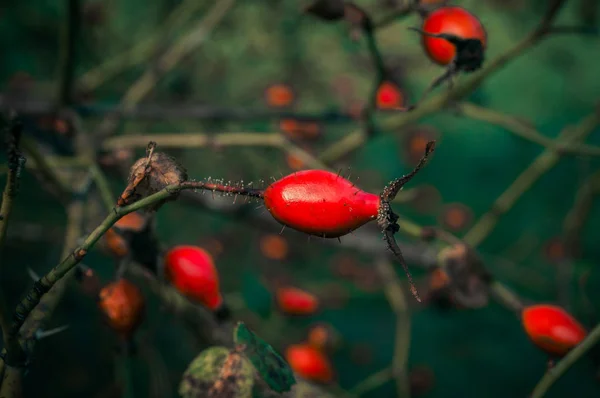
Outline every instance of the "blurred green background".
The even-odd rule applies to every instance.
[[[142,103],[219,107],[226,116],[218,118],[127,119],[119,125],[117,134],[254,132],[263,133],[279,131],[277,117],[266,117],[265,89],[276,82],[292,85],[297,99],[291,111],[320,118],[321,138],[301,144],[316,154],[361,126],[349,118],[333,117],[368,99],[375,72],[363,37],[352,41],[345,23],[326,23],[301,13],[303,2],[291,0],[236,1],[205,42],[173,68]],[[258,227],[247,218],[262,211],[255,202],[247,205],[250,215],[232,216],[213,209],[179,202],[168,204],[157,213],[157,231],[164,245],[185,243],[207,245],[217,239],[224,249],[216,258],[225,294],[236,306],[236,318],[248,320],[260,335],[279,349],[305,339],[308,326],[320,320],[331,324],[342,335],[345,345],[332,356],[340,387],[347,389],[391,362],[396,321],[380,286],[367,290],[335,276],[331,267],[343,255],[351,256],[364,267],[372,268],[375,259],[370,254],[322,244],[286,230],[282,233],[290,248],[285,260],[268,260],[260,250],[261,237],[281,231],[279,226]],[[434,186],[442,202],[422,213],[410,202],[394,206],[399,213],[424,225],[437,224],[445,204],[462,203],[478,218],[544,148],[524,140],[499,127],[444,112],[422,119],[415,128],[381,132],[355,153],[334,164],[363,189],[378,192],[387,181],[410,170],[404,136],[423,125],[439,133],[439,145],[433,160],[408,187]],[[581,234],[580,255],[561,270],[543,254],[548,241],[563,234],[564,217],[573,205],[577,189],[600,165],[597,158],[567,155],[505,214],[480,249],[490,272],[529,301],[559,302],[585,323],[589,322],[578,281],[587,272],[587,293],[593,305],[598,302],[600,277],[596,264],[600,257],[596,230],[600,225],[600,208],[592,206]],[[527,397],[544,372],[547,357],[529,342],[516,315],[492,302],[483,309],[447,309],[415,305],[407,294],[411,309],[409,370],[428,368],[433,375],[432,385],[416,397]],[[597,37],[567,35],[550,37],[492,76],[467,99],[475,103],[528,121],[550,138],[592,112],[600,97],[600,47]],[[27,397],[113,397],[115,340],[102,321],[94,301],[73,284],[53,317],[52,325],[70,324],[69,330],[40,342],[25,383]],[[24,90],[29,101],[54,101],[57,93],[60,31],[66,17],[65,2],[5,0],[0,8],[1,43],[0,88],[4,92]],[[82,1],[81,29],[77,42],[76,77],[158,34],[155,56],[192,28],[213,8],[215,1],[188,2],[185,18],[165,35],[162,30],[167,16],[184,2],[176,0]],[[30,284],[26,266],[43,275],[59,260],[65,223],[65,209],[41,187],[30,170],[25,170],[4,253],[1,290],[14,304]],[[149,396],[157,362],[168,377],[174,397],[180,375],[199,349],[178,321],[162,309],[148,289],[148,316],[137,337],[138,344],[161,354],[161,361],[134,357],[136,396]],[[233,147],[165,150],[178,158],[193,178],[216,177],[234,181],[265,181],[291,171],[282,152],[272,148]],[[405,28],[419,25],[419,16],[413,15],[377,31],[376,37],[387,65],[394,67],[406,97],[413,103],[432,79],[444,71],[425,58],[418,35]],[[460,0],[453,2],[477,14],[488,30],[488,60],[505,50],[533,29],[545,9],[546,1]],[[327,291],[332,282],[348,296],[341,306],[326,305],[316,316],[286,319],[274,312],[267,281],[283,277],[300,287]],[[128,87],[146,71],[154,57],[127,68],[88,93],[78,92],[76,101],[105,106],[116,105]],[[593,362],[587,357],[576,364],[552,389],[547,397],[598,397],[600,390]],[[69,152],[68,138],[30,121],[25,132],[55,151]],[[107,281],[112,277],[114,261],[99,249],[84,260]],[[378,20],[390,14],[394,1],[356,1]],[[583,0],[572,0],[560,15],[559,21],[575,25],[581,22]],[[393,380],[364,396],[371,397],[396,397]],[[90,111],[84,114],[85,128],[93,131],[103,118]],[[111,173],[114,192],[120,193],[126,182]],[[242,109],[259,116],[248,118],[226,117]],[[600,145],[600,129],[588,141]],[[412,267],[418,280],[426,274]]]

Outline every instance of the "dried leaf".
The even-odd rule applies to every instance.
[[[236,344],[243,347],[244,352],[263,379],[272,390],[280,393],[282,392],[289,391],[296,382],[293,372],[289,366],[281,356],[267,343],[255,334],[242,322],[239,322],[234,331],[234,339]]]
[[[121,195],[117,204],[121,206],[132,203],[140,199],[158,192],[170,185],[182,183],[188,178],[186,169],[182,166],[173,158],[166,154],[158,152],[153,152],[147,157],[138,159],[130,169],[129,181],[127,186]],[[155,211],[167,201],[176,199],[176,194],[170,198],[148,208],[149,211]]]

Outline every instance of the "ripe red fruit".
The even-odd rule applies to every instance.
[[[522,312],[522,323],[529,338],[540,348],[549,354],[559,356],[563,356],[570,350],[581,342],[586,337],[587,332],[583,326],[567,312],[558,306],[542,304],[526,307]]]
[[[461,39],[479,39],[484,49],[486,45],[487,35],[485,30],[478,18],[463,8],[454,6],[440,7],[427,15],[423,22],[422,29],[425,33],[432,34],[440,34],[453,35]],[[457,46],[444,38],[434,37],[423,35],[422,38],[425,50],[431,60],[441,65],[448,65],[455,60],[457,53]]]
[[[425,153],[413,170],[408,174],[390,182],[379,196],[356,188],[351,182],[335,173],[323,170],[307,170],[294,173],[276,181],[263,190],[244,187],[204,182],[194,185],[202,189],[221,192],[231,195],[240,195],[263,199],[267,209],[274,218],[284,225],[305,233],[326,238],[338,238],[349,233],[376,218],[388,248],[399,261],[408,277],[412,293],[416,299],[420,301],[413,281],[400,249],[394,237],[395,233],[399,231],[398,216],[393,211],[390,204],[404,185],[410,181],[425,164],[435,147],[435,141],[430,141],[425,148]]]
[[[306,344],[297,344],[288,346],[285,354],[286,360],[294,372],[295,372],[303,378],[310,381],[315,381],[323,383],[328,383],[332,381],[333,377],[333,372],[332,367],[329,361],[322,352]]]
[[[121,279],[117,281],[109,284],[102,288],[99,294],[99,301],[98,305],[104,314],[109,325],[116,331],[127,338],[131,336],[143,319],[145,305],[143,296],[138,288],[130,282],[124,279]]]
[[[339,237],[347,234],[368,222],[377,218],[380,204],[380,196],[359,190],[353,183],[337,174],[323,170],[304,170],[284,177],[268,186],[264,192],[264,199],[266,208],[276,220],[285,225],[308,234],[329,238]]]
[[[278,288],[276,292],[276,300],[279,307],[284,313],[295,315],[309,315],[313,314],[318,310],[319,304],[318,298],[312,294],[300,289],[292,287],[284,287],[282,288]]]
[[[378,88],[376,95],[376,104],[378,109],[396,109],[401,108],[403,104],[404,98],[403,94],[400,88],[395,84],[389,81],[384,81]]]
[[[219,289],[219,278],[211,255],[202,248],[195,246],[180,245],[174,247],[166,253],[164,258],[165,276],[173,285],[178,291],[214,311],[219,309],[223,303],[223,299]]]

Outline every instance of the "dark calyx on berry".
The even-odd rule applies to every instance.
[[[456,57],[454,61],[457,69],[467,72],[471,72],[477,70],[482,66],[484,59],[484,48],[481,41],[478,39],[464,39],[456,38],[456,40],[450,40],[452,44],[456,47]]]

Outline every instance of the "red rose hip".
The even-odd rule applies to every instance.
[[[200,303],[212,311],[218,311],[223,305],[223,299],[220,291],[218,274],[212,258],[210,254],[200,247],[188,245],[181,245],[174,247],[167,252],[164,258],[165,276],[178,291],[191,299]]]
[[[377,218],[380,201],[379,195],[368,193],[359,189],[349,181],[338,174],[323,170],[305,170],[284,177],[268,186],[263,194],[266,207],[273,217],[281,223],[294,229],[313,235],[329,238],[334,238],[342,236]]]
[[[276,298],[279,308],[285,313],[292,315],[309,315],[313,314],[318,310],[319,304],[318,298],[312,294],[300,289],[292,287],[284,287],[282,288],[278,288],[276,292]]]
[[[332,381],[333,377],[333,371],[330,362],[322,352],[307,344],[295,344],[288,347],[285,354],[286,360],[294,371],[303,378],[310,381],[314,381],[324,383],[328,383]]]
[[[109,284],[102,288],[99,294],[99,300],[98,304],[111,328],[126,338],[130,337],[141,322],[143,318],[145,305],[143,296],[138,288],[132,283],[124,279],[121,279],[117,281]]]
[[[558,306],[541,304],[526,307],[522,312],[522,323],[527,334],[534,344],[549,354],[559,356],[563,356],[570,350],[581,342],[586,337],[587,332],[583,326],[567,312]]]
[[[479,40],[485,49],[487,37],[485,29],[478,18],[462,7],[450,6],[439,8],[427,15],[422,26],[422,31],[429,34],[446,34],[453,35],[461,39],[475,39]],[[448,65],[455,59],[457,52],[456,45],[443,38],[433,37],[424,34],[422,37],[424,49],[431,60],[441,65]]]

